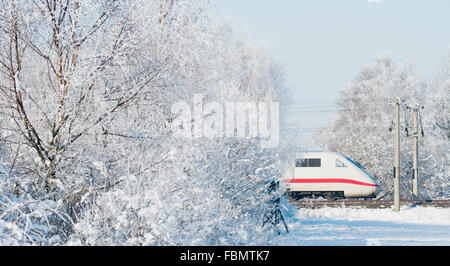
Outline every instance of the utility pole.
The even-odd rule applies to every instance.
[[[399,189],[400,167],[400,98],[397,97],[395,100],[395,123],[394,146],[394,199],[394,210],[395,212],[399,212],[400,208],[400,194]]]
[[[413,169],[414,173],[413,186],[413,193],[415,197],[418,197],[418,181],[419,177],[418,164],[418,140],[419,136],[418,127],[418,117],[419,105],[415,104],[413,108],[414,114],[414,120],[413,125],[414,129],[413,138]]]

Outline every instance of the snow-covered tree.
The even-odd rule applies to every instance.
[[[430,166],[426,171],[428,178],[424,184],[432,198],[450,198],[450,192],[449,188],[450,184],[450,157],[449,153],[450,145],[450,50],[436,70],[436,75],[430,86],[430,90],[427,96],[424,113],[424,125],[428,141],[426,146],[424,152],[428,153]]]
[[[390,56],[378,56],[373,64],[363,67],[350,84],[341,91],[341,95],[337,103],[339,111],[330,131],[324,130],[317,134],[316,138],[319,144],[326,149],[346,154],[362,165],[381,183],[383,194],[389,195],[393,190],[393,131],[394,109],[393,102],[396,97],[400,97],[402,101],[401,118],[401,145],[402,149],[401,156],[401,164],[402,170],[401,187],[403,196],[410,197],[412,187],[411,183],[412,169],[412,142],[411,138],[412,132],[412,111],[405,108],[405,104],[423,103],[426,87],[419,76],[413,73],[410,67],[399,67],[395,66]]]
[[[428,102],[431,108],[430,114],[433,119],[432,123],[432,127],[437,130],[437,135],[441,136],[442,139],[450,140],[450,48],[449,51],[444,58],[440,66],[437,68],[435,78],[431,85],[431,89]]]
[[[0,213],[10,221],[27,221],[21,228],[22,235],[30,235],[30,230],[41,238],[22,238],[24,243],[39,244],[64,243],[117,245],[124,244],[230,244],[259,243],[272,235],[266,231],[277,232],[279,218],[279,197],[283,192],[277,168],[278,149],[263,149],[259,138],[198,138],[181,140],[174,137],[172,127],[175,116],[171,109],[174,103],[191,100],[195,93],[202,94],[205,101],[228,102],[280,102],[282,112],[287,101],[287,90],[284,85],[283,70],[262,46],[234,36],[230,27],[209,14],[209,1],[165,0],[141,1],[55,1],[4,1],[0,3],[1,45],[0,58],[1,136],[5,151],[3,159],[8,172],[4,179]],[[19,201],[18,209],[11,207]]]
[[[402,98],[400,127],[401,131],[401,197],[411,197],[413,171],[412,166],[412,159],[413,111],[410,107],[416,103],[420,104],[419,115],[419,198],[448,198],[449,174],[449,141],[448,137],[449,125],[449,58],[448,54],[436,71],[436,77],[429,85],[425,85],[419,76],[410,70],[409,66],[400,68],[396,67],[388,56],[377,57],[375,63],[364,67],[349,86],[342,90],[340,98],[337,103],[339,112],[332,125],[332,131],[324,130],[316,134],[315,139],[322,148],[344,153],[355,159],[380,181],[383,191],[381,195],[390,196],[393,190],[393,107],[393,100],[397,97]]]

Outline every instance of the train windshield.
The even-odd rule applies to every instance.
[[[344,155],[344,157],[359,168],[364,169],[366,168],[363,167],[359,164],[350,158]]]
[[[350,158],[345,155],[343,155],[346,159],[355,165],[359,168],[365,173],[373,180],[376,182],[372,175],[368,173],[366,169],[362,166]]]

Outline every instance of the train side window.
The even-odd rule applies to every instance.
[[[297,158],[295,167],[321,167],[321,160],[320,158],[316,159],[315,158],[313,159],[298,159]]]
[[[308,159],[308,167],[321,167],[321,160],[320,158],[318,159]]]
[[[336,163],[335,166],[338,167],[347,167],[345,163],[338,159],[336,159]]]

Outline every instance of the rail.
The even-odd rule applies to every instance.
[[[335,207],[352,207],[369,208],[376,209],[389,208],[393,208],[394,203],[393,200],[389,200],[361,199],[358,200],[354,199],[332,200],[320,199],[302,199],[298,200],[291,197],[289,197],[289,202],[294,205],[300,208],[309,208],[316,209],[314,208]],[[420,206],[425,207],[429,207],[450,208],[450,200],[400,200],[400,207],[416,207]]]

